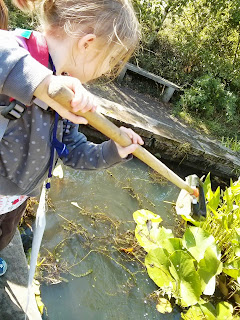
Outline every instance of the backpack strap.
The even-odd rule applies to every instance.
[[[16,39],[20,46],[28,50],[32,57],[42,64],[48,68],[49,58],[48,48],[46,40],[42,34],[38,32],[30,30],[21,29],[17,29],[12,32],[16,35]],[[10,102],[9,106],[4,106],[0,107],[0,142],[4,134],[8,125],[9,120],[17,119],[21,117],[25,109],[25,107],[18,101],[10,97]],[[48,105],[36,98],[32,101],[45,110],[48,108]]]
[[[14,32],[16,35],[20,45],[26,48],[34,59],[35,59],[39,62],[46,67],[48,67],[49,57],[49,55],[47,43],[45,37],[39,32],[30,30],[20,29],[16,29]]]
[[[7,119],[0,114],[0,143],[4,135],[8,125],[9,121],[9,119]]]
[[[46,67],[48,67],[49,61],[49,55],[47,43],[45,37],[39,32],[34,31],[30,30],[22,29],[17,28],[14,32],[16,35],[17,40],[19,44],[27,50],[28,50],[31,56],[39,62]],[[43,109],[47,111],[48,105],[47,104],[40,100],[36,98],[32,101]]]
[[[1,141],[4,135],[8,125],[9,121],[9,120],[13,120],[17,119],[21,117],[26,108],[23,104],[16,100],[14,100],[10,98],[10,104],[7,106],[0,106],[0,141]]]

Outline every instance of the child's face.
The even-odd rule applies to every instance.
[[[103,59],[101,53],[95,53],[97,52],[90,54],[86,57],[83,60],[79,59],[79,63],[77,62],[76,61],[76,66],[74,66],[72,71],[71,76],[77,77],[82,83],[86,83],[90,81],[100,77],[110,71],[110,63],[111,57],[106,57],[108,58]]]
[[[77,46],[73,47],[72,55],[69,58],[67,62],[64,67],[64,71],[74,77],[78,78],[82,83],[86,83],[99,77],[107,73],[111,70],[110,64],[112,60],[117,56],[117,51],[113,54],[105,57],[106,53],[101,51],[98,46],[96,38],[90,37],[88,41],[78,42]]]

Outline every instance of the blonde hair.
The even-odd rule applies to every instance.
[[[36,11],[40,24],[45,31],[58,36],[63,32],[72,37],[79,38],[86,34],[91,33],[95,34],[102,44],[101,48],[103,59],[102,63],[106,57],[113,52],[117,52],[117,56],[111,61],[111,69],[114,70],[114,75],[118,74],[124,65],[130,57],[138,44],[140,37],[140,27],[130,0],[20,0],[13,0],[15,4],[23,11]]]
[[[3,0],[0,0],[0,29],[2,29],[7,30],[8,24],[8,10]]]

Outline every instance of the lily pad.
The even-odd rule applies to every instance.
[[[216,320],[217,314],[217,313],[214,307],[211,303],[208,302],[208,303],[200,305],[199,304],[195,306],[190,307],[186,313],[184,314],[182,314],[182,319],[185,320],[204,320],[202,319],[211,320]]]
[[[148,220],[150,220],[154,223],[158,223],[158,224],[162,222],[162,218],[159,215],[155,214],[152,212],[151,211],[142,209],[143,210],[138,210],[133,213],[133,217],[135,221],[138,225],[145,225]]]
[[[198,271],[197,271],[201,280],[202,289],[204,293],[204,294],[209,295],[213,295],[213,294],[215,290],[216,281],[215,276],[221,273],[222,271],[222,263],[216,256],[211,247],[208,247],[205,252],[204,257],[204,258],[199,261],[198,267],[199,267]]]
[[[171,262],[171,266],[169,268],[172,277],[176,280],[177,284],[176,298],[181,299],[181,305],[184,307],[190,306],[196,304],[199,300],[202,293],[201,286],[201,281],[199,275],[196,271],[194,263],[194,259],[186,252],[180,250],[176,251],[169,256]]]
[[[167,250],[160,248],[155,248],[157,249],[150,250],[145,259],[145,263],[147,268],[148,273],[151,279],[160,287],[171,287],[174,291],[175,289],[176,285],[174,280],[169,271],[170,263],[168,256],[169,256]]]
[[[182,245],[182,239],[178,238],[171,238],[167,239],[164,239],[162,242],[162,247],[166,249],[170,255],[171,252],[172,253],[177,250],[182,250],[183,246]]]
[[[162,221],[161,217],[147,210],[139,210],[134,212],[133,216],[135,221],[137,225],[135,229],[135,235],[140,245],[148,252],[153,249],[161,247],[161,243],[164,239],[173,237],[172,230],[159,226]]]
[[[164,298],[160,298],[159,297],[158,302],[156,306],[156,310],[157,308],[158,312],[165,314],[166,313],[171,313],[173,311],[172,306],[169,300],[168,300]]]
[[[196,227],[189,227],[186,231],[183,237],[183,244],[197,261],[199,262],[204,256],[206,249],[210,247],[213,251],[218,259],[220,259],[220,251],[217,245],[216,245],[214,237],[204,230],[200,228]]]

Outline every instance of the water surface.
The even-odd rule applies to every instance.
[[[175,310],[170,314],[164,315],[157,312],[154,302],[148,296],[157,288],[140,265],[129,256],[124,262],[126,255],[115,250],[116,242],[115,224],[118,231],[123,233],[129,230],[134,230],[135,226],[132,216],[133,212],[141,208],[147,209],[162,216],[164,227],[173,228],[176,224],[175,218],[172,212],[172,205],[165,202],[176,201],[180,189],[169,183],[162,185],[155,183],[149,175],[149,168],[137,159],[135,159],[122,165],[116,166],[107,170],[97,171],[77,171],[64,167],[64,179],[53,178],[50,197],[55,207],[55,211],[50,209],[47,215],[47,225],[41,250],[44,255],[47,249],[52,253],[57,244],[69,235],[63,227],[67,220],[72,220],[93,237],[90,244],[82,234],[76,234],[62,245],[61,259],[65,259],[71,264],[77,264],[70,271],[77,275],[88,275],[77,278],[69,274],[62,276],[69,281],[53,285],[41,284],[42,299],[47,308],[49,320],[88,320],[92,319],[97,320],[130,320],[161,319],[176,320],[181,318],[179,311]],[[111,219],[101,221],[93,216],[100,213]],[[130,272],[136,273],[136,283],[132,278]],[[73,205],[73,202],[78,204],[81,209]],[[104,251],[106,254],[99,253],[97,249]],[[78,262],[87,255],[81,263]],[[118,220],[121,224],[117,224]]]

